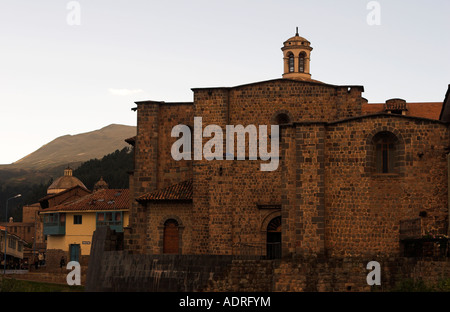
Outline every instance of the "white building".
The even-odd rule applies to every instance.
[[[6,242],[6,257],[7,269],[19,269],[22,263],[24,252],[24,246],[27,242],[18,236],[8,232],[4,226],[0,226],[0,249],[1,269],[5,268],[4,267],[5,247],[5,232],[7,233]]]

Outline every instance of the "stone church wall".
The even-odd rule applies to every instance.
[[[326,247],[331,256],[355,256],[367,254],[399,255],[400,249],[399,225],[401,220],[421,219],[423,235],[429,232],[446,234],[448,221],[447,172],[446,149],[448,145],[448,130],[446,125],[436,122],[418,119],[410,119],[392,116],[357,119],[343,123],[331,123],[327,128],[325,142],[325,197],[326,209],[325,221]],[[373,164],[375,156],[374,145],[370,140],[376,132],[390,131],[399,138],[396,167],[393,173],[379,174],[375,172]]]

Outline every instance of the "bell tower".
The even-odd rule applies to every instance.
[[[290,38],[284,42],[284,46],[280,49],[283,51],[283,59],[284,69],[283,78],[295,79],[304,80],[311,80],[310,67],[310,54],[313,49],[310,45],[310,42],[306,39],[299,36],[297,26],[295,36]]]

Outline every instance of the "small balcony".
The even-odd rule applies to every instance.
[[[123,232],[123,212],[119,211],[112,211],[108,212],[98,212],[96,215],[96,224],[97,228],[102,227],[110,227],[111,230],[115,230],[116,232],[121,233]]]
[[[44,214],[43,230],[43,234],[46,235],[65,235],[65,213],[55,213],[51,214]]]

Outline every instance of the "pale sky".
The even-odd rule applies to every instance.
[[[450,81],[450,45],[448,33],[450,26],[450,0],[392,0],[376,1],[380,6],[380,25],[369,25],[366,17],[374,12],[365,0],[277,0],[271,1],[257,0],[221,1],[81,0],[77,1],[55,0],[0,0],[0,164],[13,163],[59,136],[87,132],[112,124],[136,125],[136,113],[131,110],[135,101],[148,100],[177,101],[193,101],[192,87],[232,86],[281,77],[283,68],[281,47],[284,41],[295,34],[295,27],[299,26],[299,34],[312,42],[311,73],[313,79],[336,85],[362,85],[366,88],[363,96],[373,103],[401,97],[409,102],[442,102]]]

